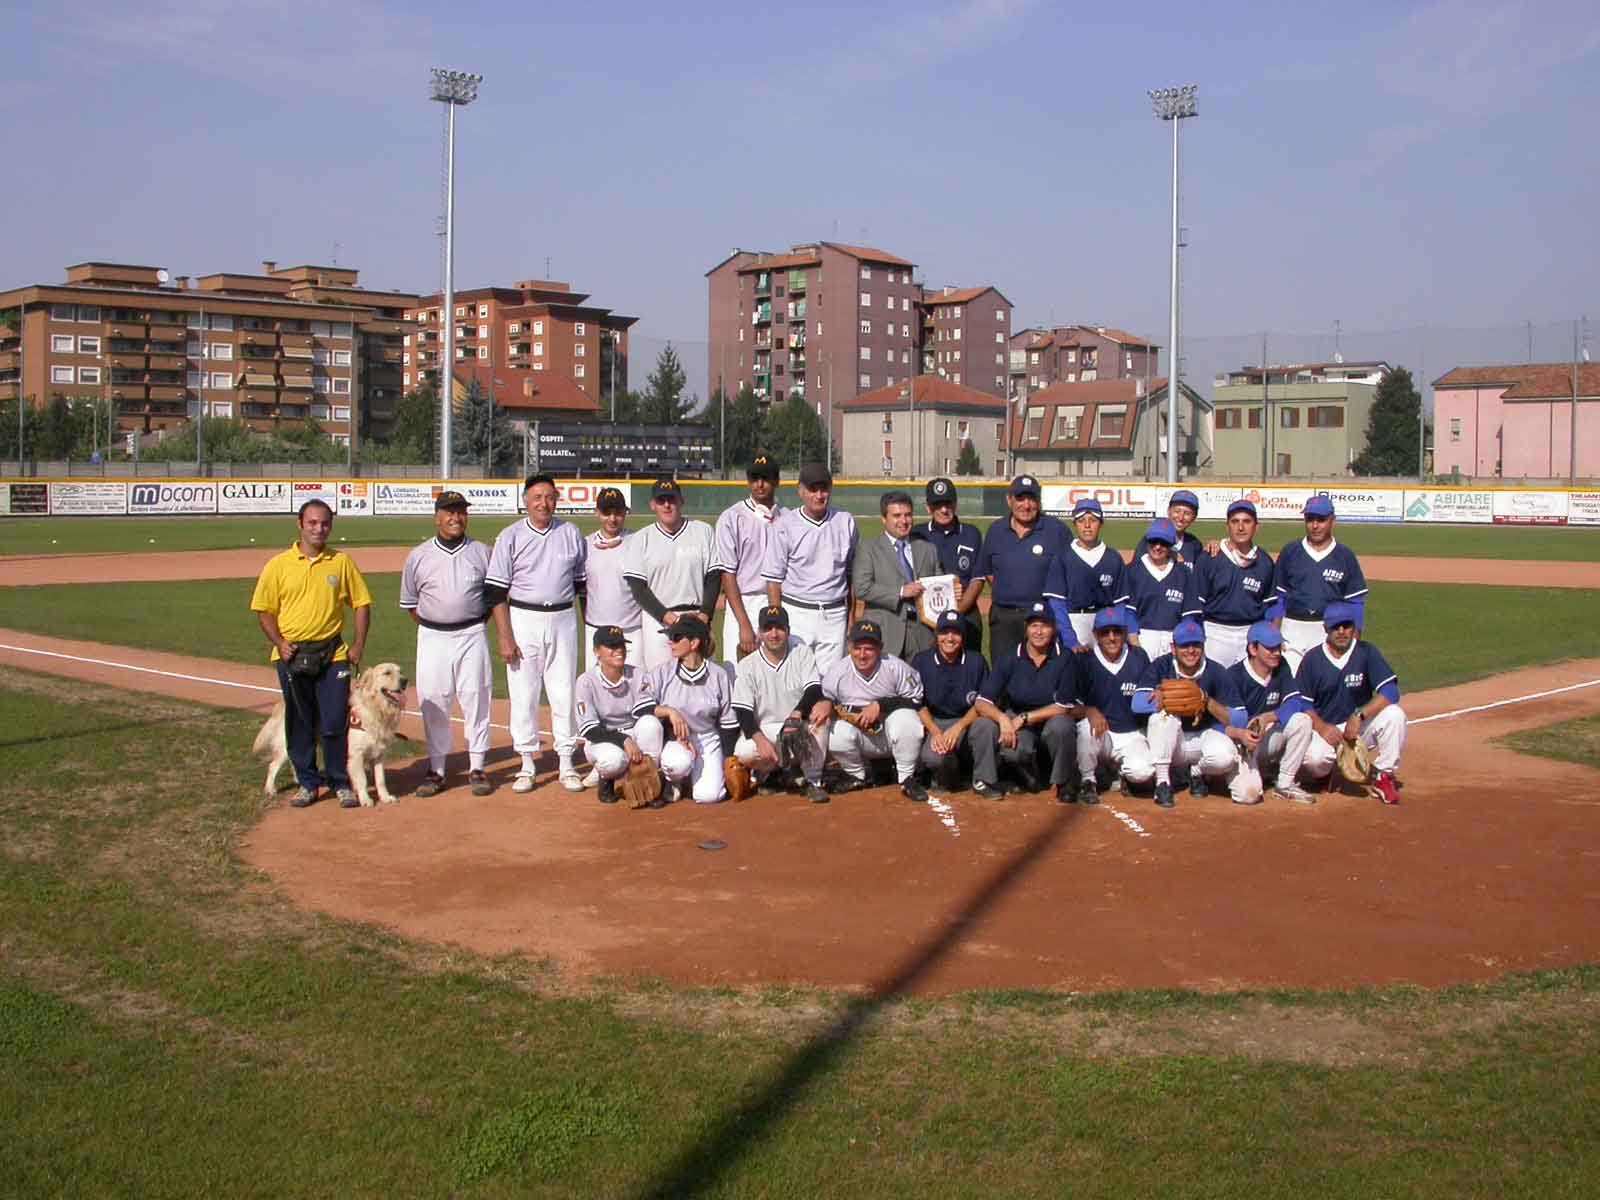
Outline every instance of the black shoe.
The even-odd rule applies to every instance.
[[[614,780],[607,778],[601,778],[597,785],[597,797],[600,804],[611,805],[617,803],[619,798],[616,792]]]
[[[1203,799],[1209,795],[1209,786],[1206,778],[1202,773],[1196,772],[1191,778],[1191,782],[1189,790],[1191,797],[1195,799]]]
[[[1091,780],[1086,780],[1078,786],[1078,800],[1083,804],[1092,806],[1099,804],[1099,794],[1095,783]]]
[[[829,794],[820,784],[812,783],[806,783],[804,790],[804,797],[812,804],[827,804],[831,801]]]
[[[1075,785],[1069,782],[1064,782],[1056,785],[1056,800],[1062,804],[1072,804],[1078,802],[1079,797],[1078,793],[1080,785]]]
[[[476,797],[483,797],[492,794],[494,787],[482,769],[469,770],[468,778],[471,794]]]
[[[1158,806],[1164,808],[1175,808],[1175,802],[1173,798],[1171,785],[1167,783],[1156,783],[1154,790],[1154,803]]]
[[[975,780],[972,786],[973,793],[983,800],[1000,801],[1004,799],[1006,794],[1004,790],[1000,787],[981,780]]]
[[[1032,767],[1018,762],[1014,768],[1021,791],[1029,794],[1036,793],[1041,790],[1041,784],[1037,773]]]
[[[908,799],[917,803],[925,803],[929,800],[927,788],[914,776],[904,781],[901,785],[902,794]]]
[[[445,788],[445,780],[442,774],[430,771],[416,789],[414,794],[420,798],[428,798],[438,794]]]
[[[939,789],[947,792],[959,790],[960,784],[960,763],[956,755],[952,754],[942,759],[935,770],[934,778]]]

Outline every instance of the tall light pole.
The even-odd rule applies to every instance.
[[[1181,120],[1197,115],[1196,98],[1197,85],[1190,84],[1175,88],[1165,88],[1148,91],[1157,117],[1172,124],[1172,217],[1169,338],[1170,345],[1169,382],[1167,400],[1167,482],[1177,483],[1177,398],[1180,380],[1179,329],[1179,131]]]
[[[445,203],[445,234],[443,316],[445,324],[440,375],[441,397],[440,475],[443,480],[452,479],[452,419],[455,334],[453,259],[455,114],[457,107],[468,105],[476,99],[482,75],[432,68],[432,100],[446,104],[447,112]]]

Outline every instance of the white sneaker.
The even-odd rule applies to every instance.
[[[1270,793],[1273,798],[1301,805],[1316,805],[1316,797],[1296,785],[1274,787]]]
[[[584,788],[588,788],[597,787],[599,780],[598,767],[591,767],[589,771],[583,776],[581,781]]]
[[[673,780],[669,778],[664,780],[661,798],[669,804],[677,802],[679,798],[679,791],[678,784]]]
[[[577,792],[584,790],[585,785],[575,767],[569,763],[561,768],[558,778],[563,787],[568,791]]]
[[[512,784],[512,791],[518,793],[529,793],[535,788],[535,778],[533,774],[528,772],[521,772],[515,778]]]

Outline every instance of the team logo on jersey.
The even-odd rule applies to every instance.
[[[336,574],[330,574],[326,576],[326,583],[331,587],[337,587],[339,583],[339,576]]]
[[[1361,687],[1365,680],[1364,672],[1352,672],[1344,677],[1343,683],[1346,688],[1353,689]]]
[[[972,563],[972,559],[970,555],[965,553],[958,555],[957,561],[958,569],[963,572],[970,570]]]
[[[1137,691],[1137,683],[1134,681],[1126,681],[1121,684],[1120,690],[1122,695],[1126,696],[1130,696]]]
[[[1112,581],[1112,576],[1109,574],[1103,574],[1098,577],[1102,588],[1109,587]]]
[[[1325,581],[1333,584],[1337,584],[1342,582],[1345,576],[1344,572],[1332,567],[1323,569],[1322,576]]]
[[[965,700],[969,707],[974,703],[978,695],[977,690],[970,690],[966,693]]]
[[[1174,603],[1181,603],[1184,598],[1184,594],[1182,590],[1176,589],[1169,589],[1164,593],[1167,600]]]
[[[1280,693],[1274,691],[1266,694],[1265,701],[1265,707],[1268,709],[1275,709],[1280,704]]]
[[[1242,580],[1242,585],[1245,590],[1252,593],[1260,593],[1262,585],[1261,581],[1253,577],[1247,577]]]
[[[1036,556],[1041,556],[1044,552],[1044,547],[1040,544],[1035,544],[1032,548],[1032,553]]]

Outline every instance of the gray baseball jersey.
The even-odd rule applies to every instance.
[[[785,719],[792,713],[805,689],[820,682],[813,653],[810,648],[791,637],[788,652],[782,662],[775,666],[766,658],[765,646],[741,660],[736,667],[732,693],[732,706],[751,712],[758,723]]]
[[[684,605],[698,605],[702,602],[706,575],[712,568],[714,557],[714,533],[711,526],[702,521],[686,520],[674,534],[667,533],[658,522],[632,534],[625,544],[624,578],[642,580],[660,603],[668,609]]]
[[[713,566],[725,572],[735,572],[740,593],[745,595],[764,594],[765,582],[762,576],[767,544],[775,524],[787,510],[777,503],[769,508],[762,508],[747,497],[720,514],[715,525],[715,546],[716,556]]]
[[[601,546],[602,534],[597,531],[586,538],[586,586],[585,621],[592,626],[614,625],[627,630],[637,630],[641,624],[641,611],[623,577],[628,543],[633,535],[624,530],[620,544],[607,548]]]
[[[641,669],[630,665],[624,665],[622,678],[614,686],[603,675],[597,664],[579,676],[575,689],[575,707],[579,737],[587,737],[602,725],[613,731],[623,731],[632,727],[643,696]]]
[[[859,537],[855,521],[850,514],[830,508],[821,521],[812,519],[803,508],[789,509],[774,523],[768,543],[762,573],[764,581],[780,583],[784,597],[814,603],[825,603],[843,598],[848,590],[852,564]]]
[[[412,549],[405,560],[401,574],[399,604],[401,608],[413,611],[423,620],[434,624],[452,625],[479,620],[486,614],[482,594],[490,556],[489,547],[469,537],[454,547],[445,547],[436,536]]]
[[[638,715],[645,715],[658,705],[675,709],[683,715],[692,734],[712,732],[718,728],[737,729],[737,722],[731,710],[731,685],[722,664],[703,661],[698,669],[690,672],[675,660],[644,670],[641,675],[641,694],[634,711]]]
[[[875,672],[868,678],[859,674],[852,659],[847,656],[829,666],[822,679],[822,688],[825,697],[834,703],[856,708],[878,701],[895,698],[905,699],[920,706],[923,700],[923,686],[920,676],[902,659],[889,656],[882,657]]]
[[[525,517],[505,527],[496,538],[489,560],[486,578],[489,583],[508,588],[511,600],[535,604],[562,604],[574,600],[576,585],[584,581],[586,546],[575,526],[556,517],[545,531],[540,531]]]

